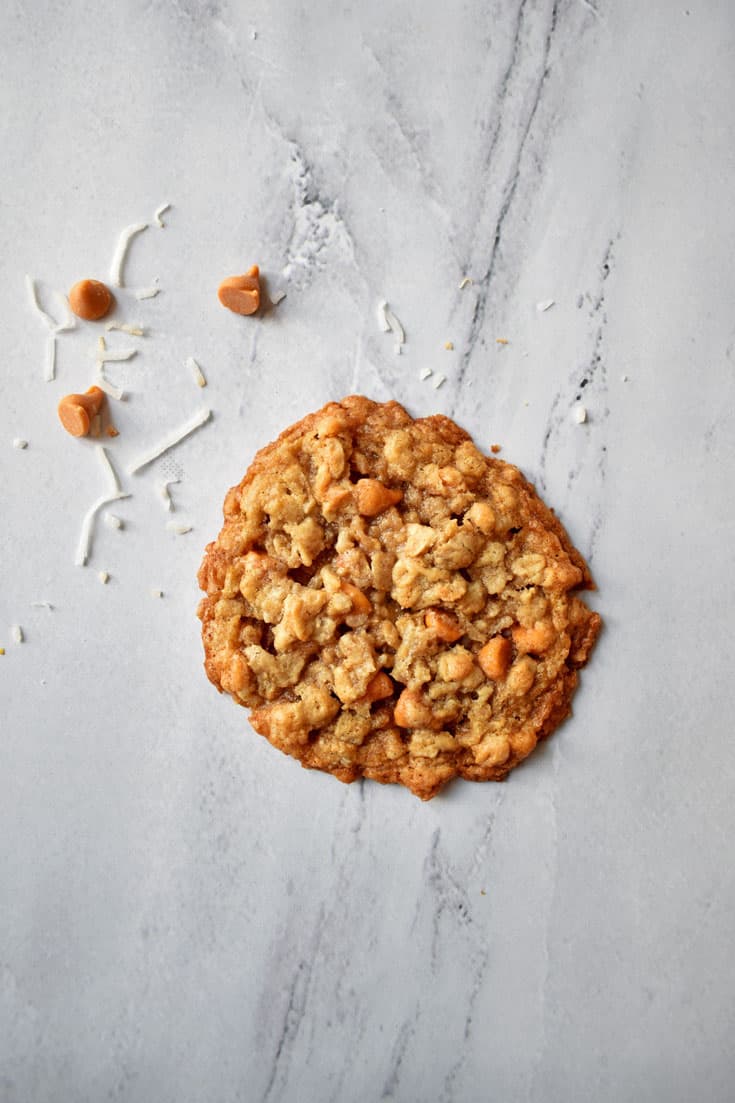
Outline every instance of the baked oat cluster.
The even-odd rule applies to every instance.
[[[258,453],[241,483],[227,493],[221,535],[208,546],[199,574],[206,672],[212,682],[250,710],[254,729],[305,766],[328,771],[346,783],[361,777],[403,784],[424,800],[432,797],[455,775],[474,780],[500,780],[567,716],[579,669],[587,660],[601,623],[575,592],[593,585],[586,565],[556,518],[514,466],[482,454],[463,430],[443,415],[415,420],[396,402],[381,404],[354,395],[306,417]]]

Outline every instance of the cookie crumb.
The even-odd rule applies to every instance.
[[[504,346],[509,344],[510,343],[508,339],[502,338],[496,338],[496,343]]]
[[[584,424],[587,420],[587,409],[582,405],[577,405],[574,409],[573,414],[575,422],[579,424]]]
[[[28,441],[20,438],[15,438],[13,441],[13,447],[20,450],[25,450],[28,446]]]
[[[496,443],[491,445],[491,452],[494,454],[498,454],[501,450],[501,445],[500,445]]]
[[[454,345],[452,341],[445,341],[444,345],[444,349],[450,351],[454,350]]]

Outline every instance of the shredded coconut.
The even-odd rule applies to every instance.
[[[96,452],[113,488],[111,492],[95,501],[84,516],[82,522],[79,542],[75,559],[75,566],[85,566],[89,557],[94,521],[97,513],[100,509],[114,501],[131,496],[121,491],[118,477],[103,446],[97,444]]]
[[[108,583],[110,577],[108,572],[103,570],[103,571],[98,572],[98,577],[100,581],[103,585]]]
[[[156,209],[154,213],[154,219],[158,228],[164,228],[165,224],[162,220],[162,215],[171,208],[171,204],[169,202],[165,202]]]
[[[442,386],[446,380],[446,375],[441,374],[436,376],[432,384],[433,388],[438,390]]]
[[[48,601],[35,601],[31,602],[31,606],[35,608],[45,608],[49,611],[53,611],[54,607],[53,604]]]
[[[388,305],[387,301],[379,301],[377,309],[377,316],[380,329],[384,332],[390,332],[391,328],[387,317]]]
[[[138,223],[127,226],[121,233],[114,252],[110,270],[110,282],[116,287],[122,288],[124,284],[123,279],[123,269],[130,243],[134,237],[148,228],[148,223]]]
[[[180,427],[165,438],[157,445],[153,446],[149,452],[143,454],[128,467],[129,474],[134,474],[152,462],[208,421],[211,415],[210,408],[203,408]]]
[[[164,596],[162,590],[153,588],[151,591],[151,595],[155,598],[161,598]]]
[[[184,523],[178,523],[173,521],[169,521],[166,526],[167,530],[178,535],[184,535],[192,531],[192,526]]]
[[[123,528],[123,522],[119,517],[109,512],[105,512],[104,519],[109,527],[118,530]]]
[[[55,380],[56,340],[56,330],[48,335],[46,342],[44,369],[44,381],[49,382]]]
[[[108,396],[120,402],[124,396],[124,390],[111,382],[104,374],[100,366],[96,376],[96,383]]]
[[[394,348],[395,354],[400,355],[402,347],[405,342],[405,331],[400,321],[391,309],[388,306],[385,311],[385,318],[390,330],[395,335],[396,341]]]
[[[22,450],[28,448],[28,441],[20,438],[15,438],[13,441],[13,447]]]
[[[136,356],[138,351],[136,348],[126,349],[108,349],[104,340],[104,337],[100,336],[98,342],[98,347],[96,351],[95,357],[98,364],[102,364],[106,362],[119,362],[126,361]]]
[[[36,312],[38,313],[46,326],[53,331],[57,328],[57,322],[41,307],[38,297],[37,285],[35,279],[29,275],[26,275],[25,282],[31,303]]]
[[[207,381],[202,371],[200,366],[193,357],[188,357],[186,363],[191,371],[198,386],[202,388],[207,385]]]
[[[473,283],[473,281],[469,276],[464,276],[461,281],[459,285],[459,289],[462,290],[467,286]]]
[[[587,412],[586,408],[582,405],[577,405],[574,409],[573,413],[574,419],[578,424],[584,424],[587,420]]]
[[[113,320],[113,321],[106,323],[105,329],[108,331],[119,331],[134,336],[143,337],[147,333],[143,327],[125,323],[121,323]]]
[[[275,296],[271,300],[271,306],[277,306],[286,296],[286,292],[281,290],[281,291],[276,292]]]
[[[16,644],[20,644],[24,642],[24,635],[21,625],[16,624],[11,627],[11,636],[13,640]]]
[[[428,378],[432,376],[433,372],[432,368],[423,368],[420,373],[420,379],[423,381],[427,380]]]
[[[626,382],[629,380],[629,376],[627,374],[623,374],[621,377],[621,381]]]
[[[169,512],[173,512],[174,510],[173,503],[168,488],[169,486],[180,483],[180,479],[177,478],[162,482],[159,486],[159,493],[163,501],[165,509]]]
[[[545,312],[549,310],[555,304],[555,300],[551,299],[547,299],[539,302],[536,305],[536,310],[539,312]]]
[[[150,287],[138,289],[133,292],[135,298],[140,301],[153,298],[157,296],[161,289],[156,286],[150,286]]]

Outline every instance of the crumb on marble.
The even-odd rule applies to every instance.
[[[453,342],[448,340],[449,341],[445,341],[444,345],[444,349],[448,351],[450,351],[454,350],[454,346]]]
[[[498,454],[501,450],[501,445],[495,443],[491,445],[491,452],[494,454]]]
[[[496,338],[496,343],[503,346],[510,344],[509,339],[503,338]]]

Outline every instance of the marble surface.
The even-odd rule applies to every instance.
[[[310,1101],[724,1101],[733,1098],[733,875],[728,846],[735,825],[732,666],[735,416],[732,214],[735,16],[729,1],[541,0],[388,3],[84,2],[4,3],[0,11],[3,172],[0,265],[4,306],[0,459],[0,903],[0,1097],[5,1103]],[[566,725],[503,786],[456,784],[427,806],[400,790],[309,775],[252,734],[243,713],[211,689],[201,670],[195,568],[219,524],[221,498],[261,443],[324,400],[354,391],[456,416],[485,448],[494,442],[537,483],[593,566],[606,627]],[[128,391],[109,450],[131,497],[116,504],[122,531],[98,523],[89,567],[73,566],[81,515],[106,485],[91,444],[65,438],[53,414],[59,395],[90,384],[96,332],[88,326],[58,337],[57,381],[43,383],[45,329],[25,298],[25,273],[61,290],[83,275],[106,275],[119,230],[170,200],[172,211],[133,242],[125,275],[133,289],[160,279],[161,295],[141,302],[121,291],[118,315],[151,328],[144,340],[110,333],[109,344],[141,351],[107,372]],[[221,309],[212,293],[220,278],[257,260],[286,299],[263,319],[237,319]],[[127,462],[206,403],[214,418],[163,462],[129,478]],[[194,531],[174,536],[156,491],[164,471],[183,480],[172,488],[177,513]],[[407,330],[403,356],[375,323],[378,300],[389,300]],[[197,357],[210,385],[199,392],[184,364]],[[438,391],[418,377],[424,366],[448,378]]]

